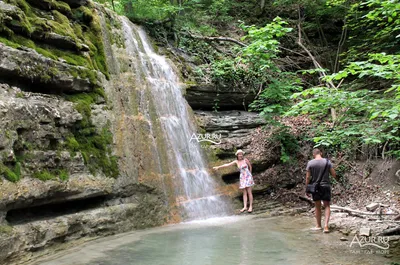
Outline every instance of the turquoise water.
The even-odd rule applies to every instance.
[[[102,239],[72,250],[67,253],[52,260],[35,264],[48,265],[127,265],[131,264],[140,265],[203,265],[238,264],[243,265],[286,264],[389,264],[394,261],[393,257],[389,259],[380,254],[374,253],[373,248],[369,251],[360,251],[359,245],[350,247],[351,236],[348,241],[339,241],[340,235],[336,233],[324,234],[320,232],[313,232],[308,229],[313,226],[313,221],[307,218],[287,217],[281,217],[266,219],[258,219],[250,217],[229,217],[188,223],[136,232]]]

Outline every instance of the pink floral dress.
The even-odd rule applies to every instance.
[[[240,169],[240,185],[239,189],[243,189],[247,187],[250,187],[254,185],[253,177],[250,171],[249,170],[247,163],[245,163],[241,165],[239,169]]]

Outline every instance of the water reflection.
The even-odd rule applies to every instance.
[[[347,242],[341,242],[339,233],[326,234],[310,232],[308,228],[313,226],[313,220],[306,218],[283,217],[267,219],[255,219],[251,217],[242,218],[217,218],[205,221],[188,222],[178,225],[153,229],[101,240],[75,250],[71,253],[48,262],[36,263],[43,265],[158,265],[223,265],[228,264],[251,265],[280,264],[284,265],[292,264],[390,264],[390,260],[378,255],[358,255],[351,253]]]

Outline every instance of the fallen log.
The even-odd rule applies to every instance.
[[[383,230],[381,234],[382,235],[386,236],[395,235],[400,235],[400,226],[397,226],[399,227]]]
[[[367,215],[397,215],[397,213],[381,213],[365,212],[344,207],[336,206],[334,206],[334,205],[329,208],[339,210],[345,211],[351,213]]]

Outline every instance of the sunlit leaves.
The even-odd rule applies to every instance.
[[[398,144],[400,137],[400,56],[381,53],[382,54],[371,54],[369,61],[352,62],[344,69],[338,73],[327,76],[326,80],[336,80],[349,79],[344,88],[334,89],[323,87],[313,87],[292,95],[292,99],[298,102],[285,115],[300,115],[307,114],[316,120],[320,121],[327,120],[327,123],[319,123],[315,131],[317,135],[313,140],[319,145],[343,148],[349,149],[362,143],[371,145],[389,142],[396,148],[391,151],[392,155],[400,154]],[[383,91],[378,91],[363,89],[353,91],[349,89],[352,83],[358,81],[353,78],[356,77],[362,80],[365,78],[375,78],[388,81],[393,84]],[[337,117],[336,120],[331,120],[330,109],[335,109]]]
[[[243,23],[239,26],[248,34],[241,39],[246,42],[246,46],[237,51],[237,57],[230,59],[219,60],[212,63],[212,69],[213,81],[218,84],[229,84],[236,87],[242,87],[247,89],[252,88],[254,92],[260,91],[259,95],[255,101],[250,105],[251,110],[260,111],[263,116],[267,117],[283,113],[290,106],[290,97],[293,92],[299,90],[301,81],[294,73],[282,71],[281,70],[275,60],[278,56],[280,43],[279,38],[283,36],[293,29],[284,26],[288,24],[277,16],[272,22],[260,28],[253,25],[249,27]]]

